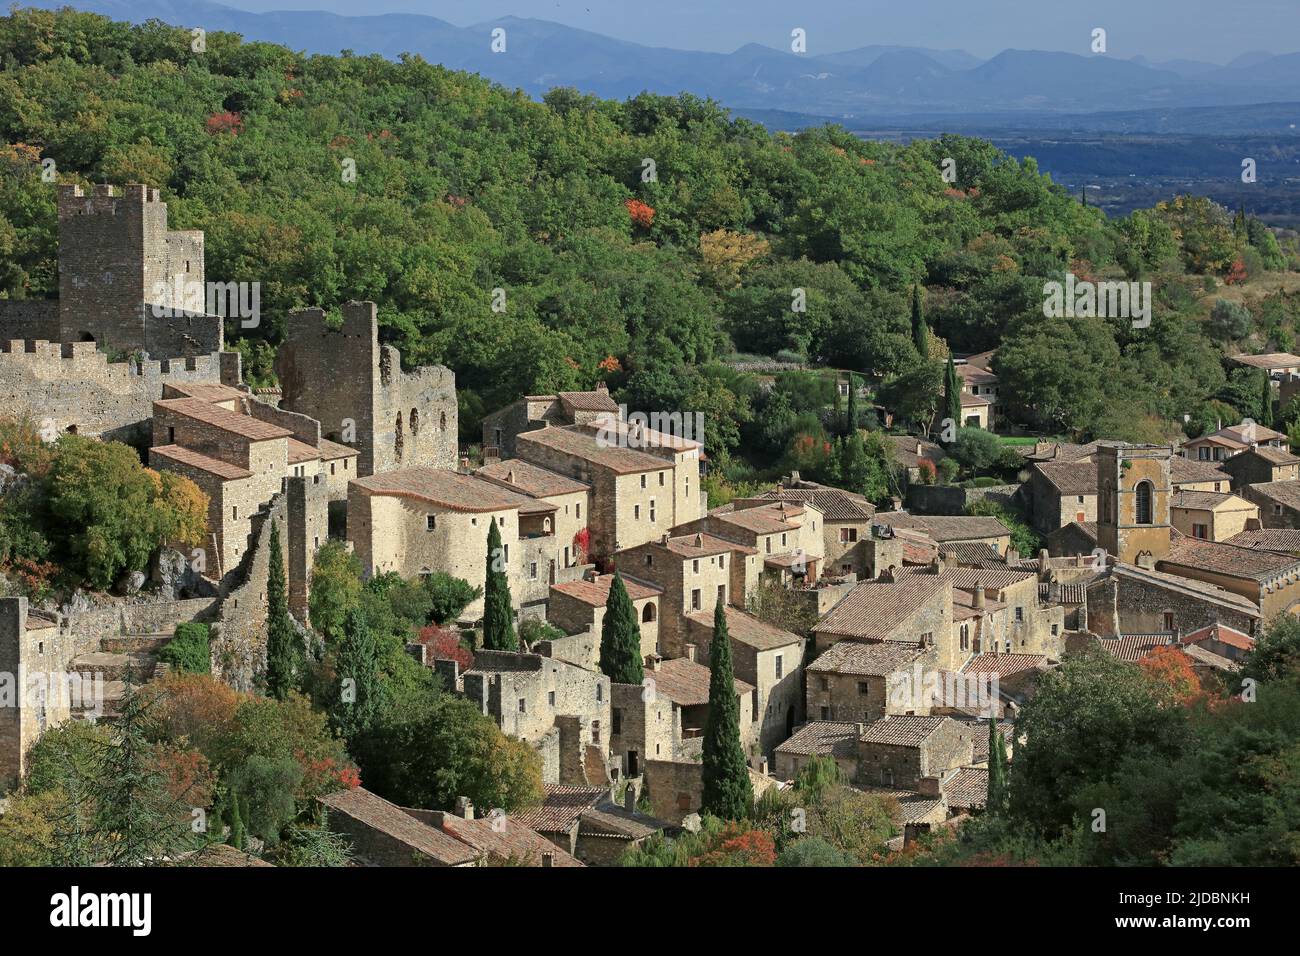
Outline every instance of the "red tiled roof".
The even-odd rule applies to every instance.
[[[492,482],[448,470],[432,468],[409,468],[374,475],[351,481],[349,487],[358,487],[368,494],[415,499],[454,511],[477,513],[517,509],[533,503],[531,499],[509,491]]]
[[[590,485],[532,463],[517,458],[495,462],[481,467],[475,471],[475,475],[501,484],[517,492],[535,497],[544,497],[590,491]]]
[[[319,450],[291,436],[288,440],[288,464],[297,464],[309,461],[318,461],[320,457]]]
[[[875,506],[863,496],[837,488],[802,481],[798,487],[781,487],[761,493],[758,497],[791,501],[811,502],[824,516],[827,522],[848,521],[867,522],[876,511]]]
[[[768,650],[800,643],[802,639],[798,635],[766,623],[738,608],[726,606],[724,610],[728,634],[731,639],[745,645],[761,650]],[[713,632],[714,616],[712,612],[694,612],[685,616],[696,625],[705,628],[711,636]]]
[[[859,725],[855,723],[828,721],[812,721],[803,725],[788,739],[776,748],[776,752],[800,756],[823,755],[832,754],[838,757],[851,757],[856,755]]]
[[[1253,637],[1240,631],[1216,622],[1216,623],[1187,634],[1183,639],[1186,644],[1193,644],[1212,639],[1240,650],[1247,651],[1252,650],[1256,644]]]
[[[699,532],[695,533],[668,537],[666,541],[651,542],[681,557],[692,558],[705,557],[733,551],[748,555],[757,554],[756,549],[730,541],[707,533]]]
[[[183,396],[193,398],[212,403],[243,400],[249,394],[229,386],[216,383],[199,383],[177,382],[168,381],[165,386],[167,390],[178,392]]]
[[[1009,653],[981,653],[971,658],[959,671],[963,674],[996,674],[1002,679],[1018,675],[1036,672],[1048,663],[1048,658],[1044,655]]]
[[[870,581],[859,582],[813,628],[814,633],[872,640],[887,640],[902,625],[923,607],[940,596],[949,585],[948,580],[936,575],[916,575],[906,574],[896,582]]]
[[[1186,458],[1178,454],[1170,459],[1171,484],[1175,485],[1196,483],[1217,482],[1229,483],[1232,479],[1217,463]]]
[[[950,718],[938,716],[902,715],[886,715],[866,725],[859,739],[864,743],[910,747],[919,747]]]
[[[717,520],[744,530],[759,534],[777,533],[800,528],[805,511],[803,506],[782,501],[754,507],[738,508],[726,513],[716,515]]]
[[[519,434],[516,439],[517,447],[524,449],[530,445],[539,445],[599,466],[621,475],[669,469],[673,466],[668,461],[640,451],[615,446],[607,447],[598,440],[596,435],[582,430],[565,427],[548,427]]]
[[[557,398],[575,411],[618,412],[618,405],[610,396],[607,390],[599,389],[592,391],[559,392]]]
[[[899,528],[923,531],[938,543],[1006,537],[1010,535],[1010,531],[997,518],[985,516],[920,516],[902,512],[886,512],[875,515],[876,522]]]
[[[1247,548],[1280,553],[1293,553],[1300,552],[1300,529],[1285,528],[1273,529],[1260,529],[1243,531],[1226,539],[1225,543]]]
[[[155,409],[160,407],[219,429],[255,441],[267,440],[292,436],[290,430],[235,411],[231,411],[203,400],[195,398],[182,398],[155,401]]]
[[[602,788],[549,784],[544,787],[544,799],[542,805],[516,813],[511,819],[539,833],[568,833],[584,811],[596,805],[609,792]]]
[[[646,677],[653,681],[656,693],[681,706],[694,706],[707,704],[709,699],[709,685],[711,673],[708,667],[687,658],[676,658],[660,661],[656,667],[646,671]],[[754,688],[746,682],[734,679],[737,696],[750,693]]]
[[[238,480],[252,477],[252,472],[246,469],[177,445],[162,445],[149,448],[151,459],[155,456],[166,461],[182,464],[208,473],[223,480]]]
[[[357,787],[318,797],[319,801],[331,810],[341,813],[374,830],[381,832],[446,865],[458,865],[471,862],[477,858],[475,851],[464,843],[413,817],[398,806],[361,787]]]
[[[321,459],[326,461],[359,456],[357,449],[322,438],[318,445],[318,452]]]
[[[1035,463],[1033,467],[1063,495],[1085,496],[1098,494],[1097,467],[1093,462],[1057,461]]]
[[[1226,543],[1179,536],[1171,545],[1169,552],[1156,562],[1159,570],[1170,570],[1165,565],[1201,570],[1232,577],[1261,581],[1296,570],[1300,563],[1294,556],[1243,548]]]
[[[941,788],[949,806],[958,809],[980,809],[986,806],[990,771],[986,768],[964,767],[959,769],[950,777],[943,781]]]
[[[604,607],[607,603],[614,576],[610,574],[596,576],[592,581],[586,579],[551,585],[551,590],[556,591],[595,607]],[[623,582],[630,599],[634,601],[662,595],[664,591],[659,587],[646,584],[624,576]]]
[[[872,676],[883,677],[910,667],[924,652],[915,645],[888,641],[873,643],[854,641],[839,641],[820,655],[807,667],[807,671],[857,676]]]
[[[542,866],[543,855],[550,855],[554,867],[582,867],[582,863],[545,837],[525,825],[516,817],[508,815],[496,820],[486,818],[469,820],[451,813],[442,813],[440,827],[442,831],[482,853],[503,861],[508,860],[535,867]]]

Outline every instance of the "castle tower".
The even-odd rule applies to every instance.
[[[1170,544],[1170,497],[1172,493],[1170,474],[1171,448],[1165,445],[1132,445],[1116,443],[1099,445],[1096,455],[1098,482],[1098,511],[1097,532],[1098,546],[1122,562],[1150,567],[1168,552]]]
[[[398,349],[378,342],[377,306],[372,302],[350,302],[342,305],[342,325],[331,327],[321,309],[302,310],[288,315],[284,342],[277,353],[275,368],[282,391],[281,408],[318,419],[323,437],[358,449],[357,478],[406,467],[455,468],[458,460],[458,423],[454,373],[440,365],[403,373]]]
[[[59,300],[60,339],[64,342],[93,341],[114,351],[147,351],[154,358],[173,358],[221,351],[221,321],[205,321],[205,291],[204,237],[202,231],[169,231],[167,205],[159,199],[159,190],[131,183],[119,191],[110,185],[95,185],[89,196],[77,185],[60,185],[58,193],[60,295]],[[172,310],[175,314],[159,318],[154,305]]]

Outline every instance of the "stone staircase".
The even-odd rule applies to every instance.
[[[134,685],[140,686],[161,675],[170,667],[157,661],[157,652],[172,639],[171,633],[130,633],[100,638],[100,649],[80,655],[71,662],[68,668],[70,672],[85,675],[102,675],[103,685],[102,713],[95,715],[87,708],[73,710],[72,717],[82,719],[96,718],[110,720],[118,716],[120,704],[125,692],[125,678],[129,670]]]

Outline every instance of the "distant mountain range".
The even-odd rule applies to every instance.
[[[1006,125],[1057,126],[1065,115],[1123,111],[1125,129],[1144,121],[1169,129],[1171,116],[1193,108],[1221,108],[1266,103],[1284,105],[1267,113],[1267,130],[1294,132],[1289,124],[1300,123],[1300,94],[1300,54],[1247,53],[1225,66],[1186,60],[1164,62],[1009,49],[985,61],[962,51],[876,45],[829,55],[805,56],[752,43],[728,54],[647,47],[547,21],[509,17],[466,27],[421,15],[343,16],[321,12],[250,13],[202,0],[19,0],[50,9],[67,5],[135,23],[156,18],[175,25],[238,32],[249,40],[271,41],[311,53],[377,53],[391,58],[409,52],[454,69],[471,71],[538,97],[555,86],[570,86],[605,97],[624,98],[646,90],[670,95],[685,91],[712,98],[744,114],[797,115],[818,123],[829,117],[854,127],[929,116],[961,116],[967,125],[975,116],[1001,115]],[[506,30],[506,52],[491,52],[491,31],[498,26]]]

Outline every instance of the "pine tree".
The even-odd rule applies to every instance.
[[[490,523],[487,542],[486,577],[484,594],[483,645],[484,649],[516,651],[520,645],[514,629],[512,599],[505,569],[506,557],[497,523],[493,519]]]
[[[1006,751],[1004,739],[994,717],[990,715],[989,722],[989,777],[987,801],[987,813],[998,814],[1005,812],[1009,802]]]
[[[620,574],[616,570],[610,589],[602,626],[599,667],[601,671],[615,683],[632,684],[641,684],[644,678],[644,672],[641,654],[639,625],[635,608],[628,594]]]
[[[339,645],[335,666],[339,688],[330,710],[331,723],[349,744],[363,733],[372,728],[386,701],[386,687],[381,676],[381,649],[362,611],[354,608],[348,612],[344,636]]]
[[[289,615],[283,553],[280,539],[278,523],[272,522],[269,544],[267,642],[266,688],[269,695],[279,700],[284,700],[289,691],[297,687],[302,665],[302,647]]]
[[[913,339],[916,348],[922,359],[929,359],[929,336],[923,313],[921,287],[919,283],[913,286],[911,321]]]
[[[167,776],[156,762],[156,749],[146,733],[152,703],[139,693],[128,670],[118,716],[113,726],[113,742],[106,747],[100,773],[90,784],[97,810],[94,827],[107,851],[103,861],[112,866],[138,866],[174,857],[177,853],[196,847],[198,842],[191,828],[191,807],[170,791]]]
[[[962,423],[962,383],[957,376],[957,365],[953,365],[953,355],[948,355],[948,368],[944,368],[944,409],[949,418],[953,420],[954,427]]]
[[[735,686],[730,644],[723,602],[718,602],[715,609],[710,658],[709,708],[703,740],[703,788],[702,811],[725,820],[737,820],[749,816],[753,805],[753,792],[739,731],[739,706]]]
[[[856,376],[850,373],[849,378],[849,392],[847,402],[847,410],[844,433],[847,437],[856,434],[860,421],[860,414],[858,409],[857,386]]]

